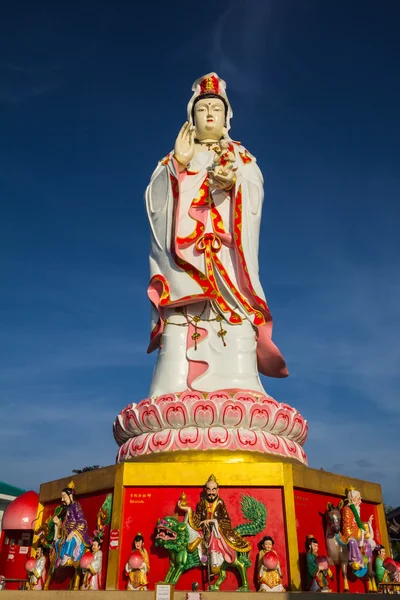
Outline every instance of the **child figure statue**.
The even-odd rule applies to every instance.
[[[125,566],[125,571],[128,575],[129,578],[126,589],[130,591],[146,591],[148,583],[147,574],[150,568],[148,555],[147,551],[144,547],[144,539],[141,533],[138,533],[134,539],[132,547],[132,552]]]
[[[308,550],[306,556],[307,580],[307,591],[314,592],[331,592],[328,582],[328,578],[333,580],[333,575],[329,567],[328,560],[325,556],[319,556],[319,546],[318,542],[314,536],[310,535],[308,538]]]
[[[214,150],[216,155],[216,159],[213,163],[210,173],[212,179],[215,175],[220,176],[227,177],[232,170],[235,170],[234,165],[236,160],[235,155],[230,147],[230,143],[227,139],[223,138],[219,141],[219,145],[216,146]]]
[[[269,536],[265,536],[261,541],[261,548],[257,562],[257,570],[258,568],[257,578],[259,585],[259,592],[285,592],[282,582],[283,575],[281,570],[278,556],[274,549],[274,542],[273,538]]]
[[[29,572],[29,580],[28,589],[36,591],[42,590],[45,582],[47,573],[46,570],[46,558],[43,552],[43,547],[39,545],[36,549],[36,556],[35,554],[36,563],[34,569]]]
[[[92,543],[92,553],[93,559],[87,567],[82,569],[84,575],[82,584],[80,589],[85,591],[89,590],[93,590],[97,591],[101,589],[102,579],[102,566],[103,554],[101,549],[102,543],[101,539],[95,538]]]

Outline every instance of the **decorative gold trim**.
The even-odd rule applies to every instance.
[[[279,486],[283,485],[283,460],[273,461],[266,455],[249,452],[211,451],[200,451],[196,452],[187,451],[183,452],[170,453],[156,461],[134,461],[124,463],[123,486],[143,486],[147,485],[156,486],[203,486],[210,473],[210,464],[217,476],[220,486],[247,486],[258,485],[265,486],[268,481],[268,487]],[[159,453],[163,455],[168,453]]]
[[[115,529],[119,530],[120,534],[118,549],[108,551],[106,590],[118,590],[118,578],[120,570],[121,554],[121,548],[120,548],[123,518],[124,479],[124,463],[116,466],[114,490],[113,495],[112,516],[110,526],[110,530]]]
[[[378,519],[381,541],[382,544],[386,549],[389,554],[390,545],[387,527],[387,522],[383,500],[377,507]]]
[[[76,497],[78,501],[80,496],[86,495],[91,493],[111,490],[114,486],[116,465],[109,465],[111,466],[101,468],[76,475],[74,478],[76,488],[79,492]],[[42,504],[46,504],[55,500],[60,500],[62,488],[66,488],[70,478],[63,478],[58,480],[41,484],[39,496],[39,500]]]
[[[325,471],[314,469],[300,465],[294,463],[293,468],[293,475],[294,487],[313,491],[332,494],[343,498],[345,490],[348,486],[353,485],[361,494],[363,500],[377,504],[382,503],[382,497],[381,486],[375,483],[359,480]]]
[[[295,508],[294,499],[293,472],[292,465],[282,465],[283,471],[283,496],[285,516],[288,563],[289,569],[288,578],[289,586],[291,591],[301,591],[301,578],[299,566],[299,557]]]
[[[37,510],[36,519],[34,523],[34,530],[36,530],[42,525],[43,519],[43,512],[44,508],[39,499]],[[30,552],[30,556],[35,558],[36,556],[35,543],[39,540],[39,536],[37,535],[33,535],[32,542],[32,546]]]

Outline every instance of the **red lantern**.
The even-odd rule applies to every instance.
[[[131,554],[128,560],[128,565],[129,565],[131,569],[140,569],[144,562],[143,558],[141,554],[136,552]]]
[[[320,556],[316,558],[317,565],[324,571],[329,569],[329,562],[327,557],[325,556]]]
[[[278,559],[277,555],[274,551],[270,551],[263,555],[263,566],[269,570],[273,570],[277,567],[278,563]]]
[[[94,558],[93,554],[91,552],[87,552],[81,557],[80,562],[80,567],[83,569],[88,569],[91,563],[93,562]]]
[[[36,565],[36,559],[34,558],[29,558],[25,563],[25,569],[28,573],[29,572],[35,569]]]

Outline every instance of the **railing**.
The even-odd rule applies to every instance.
[[[18,590],[26,590],[27,586],[27,583],[29,583],[29,581],[27,578],[23,579],[17,578],[12,578],[0,577],[0,591],[5,590],[6,590],[6,584],[9,583],[18,583]]]

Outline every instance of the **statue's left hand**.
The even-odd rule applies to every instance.
[[[214,171],[210,171],[210,175],[212,179],[213,184],[220,189],[228,190],[234,185],[236,177],[235,173],[232,170],[225,175],[223,175]]]

